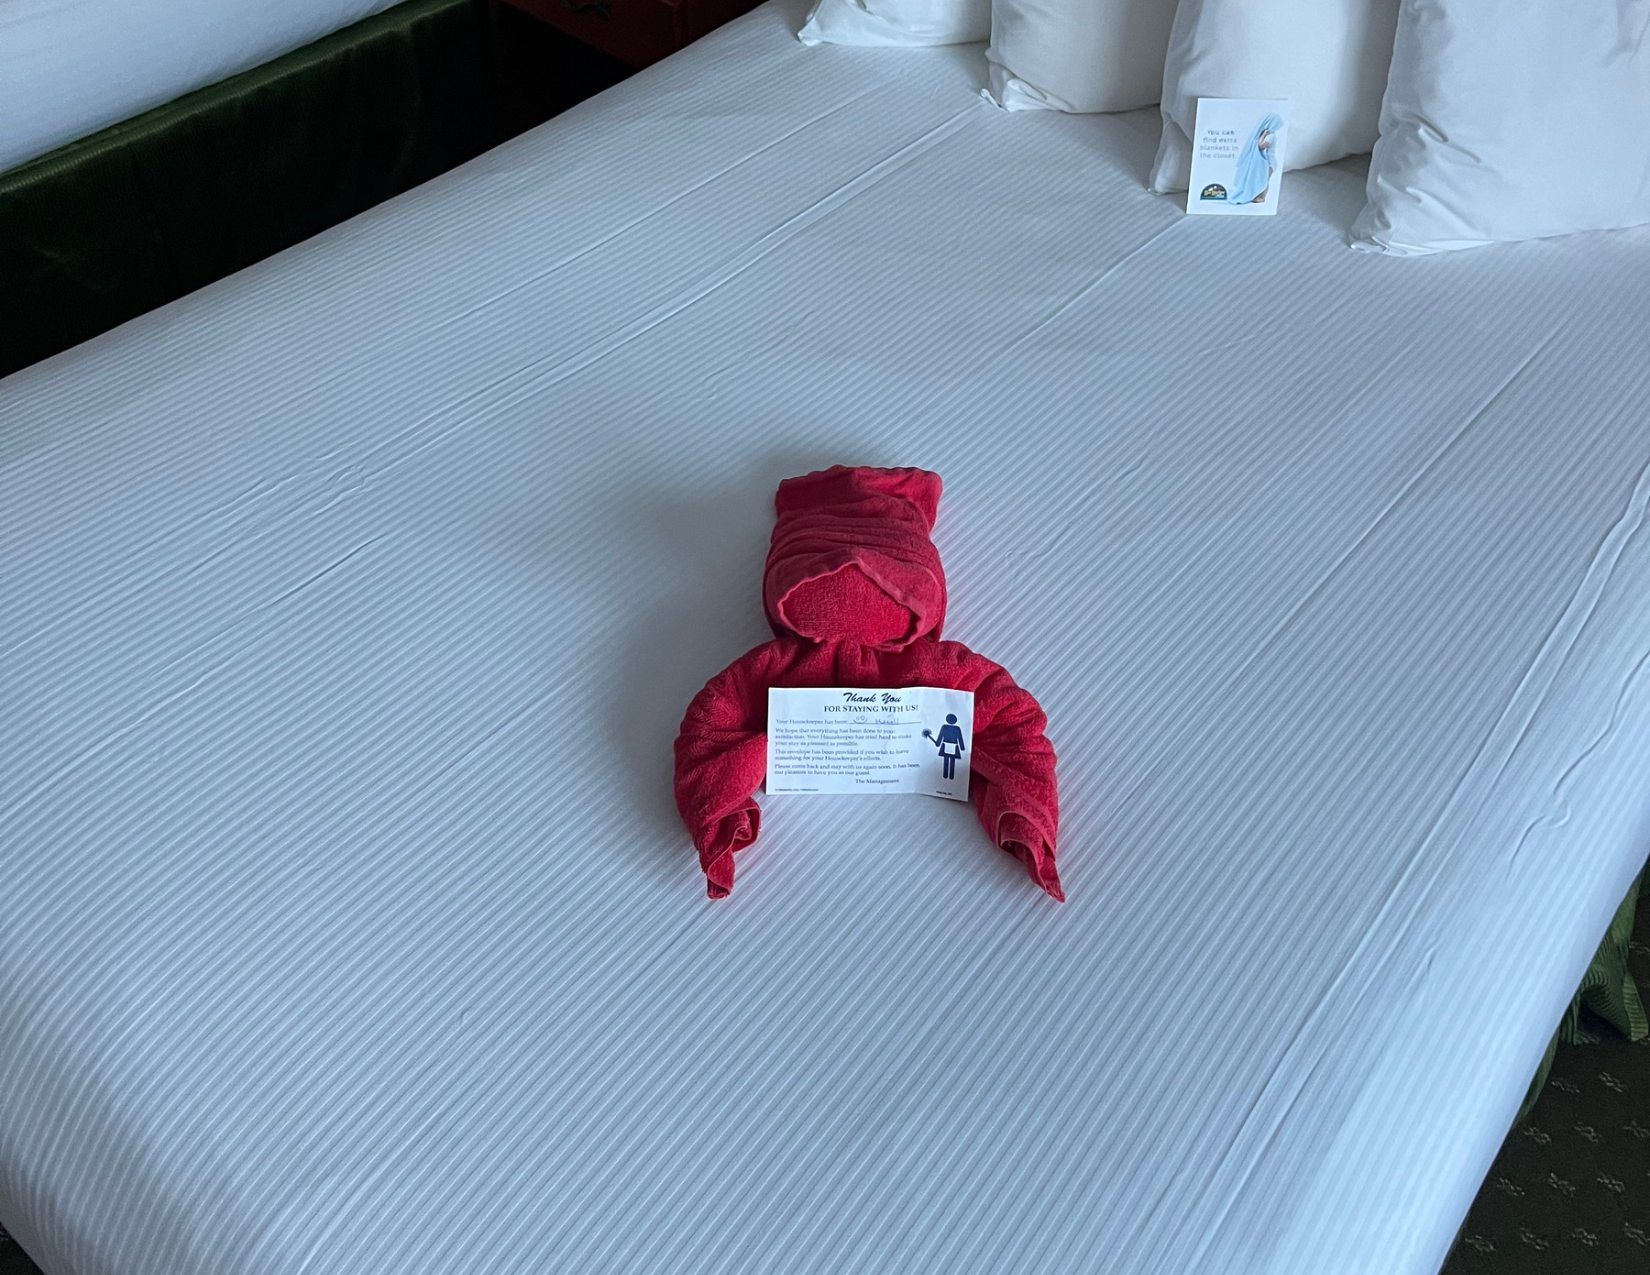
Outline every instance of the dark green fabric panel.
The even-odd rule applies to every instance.
[[[1579,1011],[1582,1005],[1610,1025],[1626,1039],[1636,1041],[1650,1037],[1650,1021],[1629,968],[1629,952],[1637,905],[1643,882],[1642,876],[1635,883],[1615,916],[1560,1030],[1567,1042],[1574,1043],[1580,1038]]]
[[[466,160],[500,139],[486,0],[408,0],[400,5],[271,62],[31,161],[0,179],[0,375],[69,346],[275,252]]]

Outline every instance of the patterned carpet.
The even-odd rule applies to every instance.
[[[1468,1217],[1442,1275],[1646,1275],[1650,1270],[1650,1040],[1631,1045],[1604,1027],[1594,1043],[1560,1048],[1545,1090],[1530,1117],[1511,1132]],[[1650,889],[1640,901],[1632,951],[1633,970],[1641,988],[1650,990]],[[27,1257],[0,1229],[0,1275],[39,1275]]]

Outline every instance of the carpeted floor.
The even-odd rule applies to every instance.
[[[1528,1119],[1512,1131],[1466,1221],[1443,1275],[1646,1275],[1650,1270],[1650,1040],[1631,1045],[1605,1027],[1594,1044],[1561,1047],[1542,1097]],[[1632,951],[1633,970],[1641,988],[1650,989],[1650,889],[1641,898]],[[35,1266],[0,1230],[0,1275],[37,1275]]]

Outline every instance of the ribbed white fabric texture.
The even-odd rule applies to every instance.
[[[1363,183],[1340,166],[1296,174],[1275,220],[1193,219],[1141,188],[1157,117],[1008,116],[978,100],[979,50],[898,53],[798,46],[791,4],[765,9],[532,135],[300,247],[0,385],[0,1216],[54,1275],[569,1271],[1426,1272],[1436,1268],[1599,936],[1650,845],[1649,236],[1636,231],[1409,262],[1345,249]],[[671,739],[698,685],[763,635],[758,583],[777,480],[831,462],[927,465],[947,479],[937,536],[952,582],[948,633],[1004,663],[1047,707],[1061,763],[1067,905],[1050,904],[952,802],[774,798],[731,901],[710,904],[670,799]]]
[[[0,171],[300,47],[390,6],[395,0],[147,0],[0,0]]]

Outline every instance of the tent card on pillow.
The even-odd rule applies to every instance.
[[[1257,93],[1291,100],[1288,169],[1306,168],[1370,150],[1376,139],[1382,91],[1386,83],[1398,10],[1398,0],[1180,0],[1165,61],[1162,100],[1163,129],[1149,184],[1163,193],[1188,189],[1195,111],[1199,98],[1236,98]]]
[[[1196,215],[1274,215],[1277,210],[1283,175],[1290,103],[1282,99],[1199,98],[1186,212]]]

